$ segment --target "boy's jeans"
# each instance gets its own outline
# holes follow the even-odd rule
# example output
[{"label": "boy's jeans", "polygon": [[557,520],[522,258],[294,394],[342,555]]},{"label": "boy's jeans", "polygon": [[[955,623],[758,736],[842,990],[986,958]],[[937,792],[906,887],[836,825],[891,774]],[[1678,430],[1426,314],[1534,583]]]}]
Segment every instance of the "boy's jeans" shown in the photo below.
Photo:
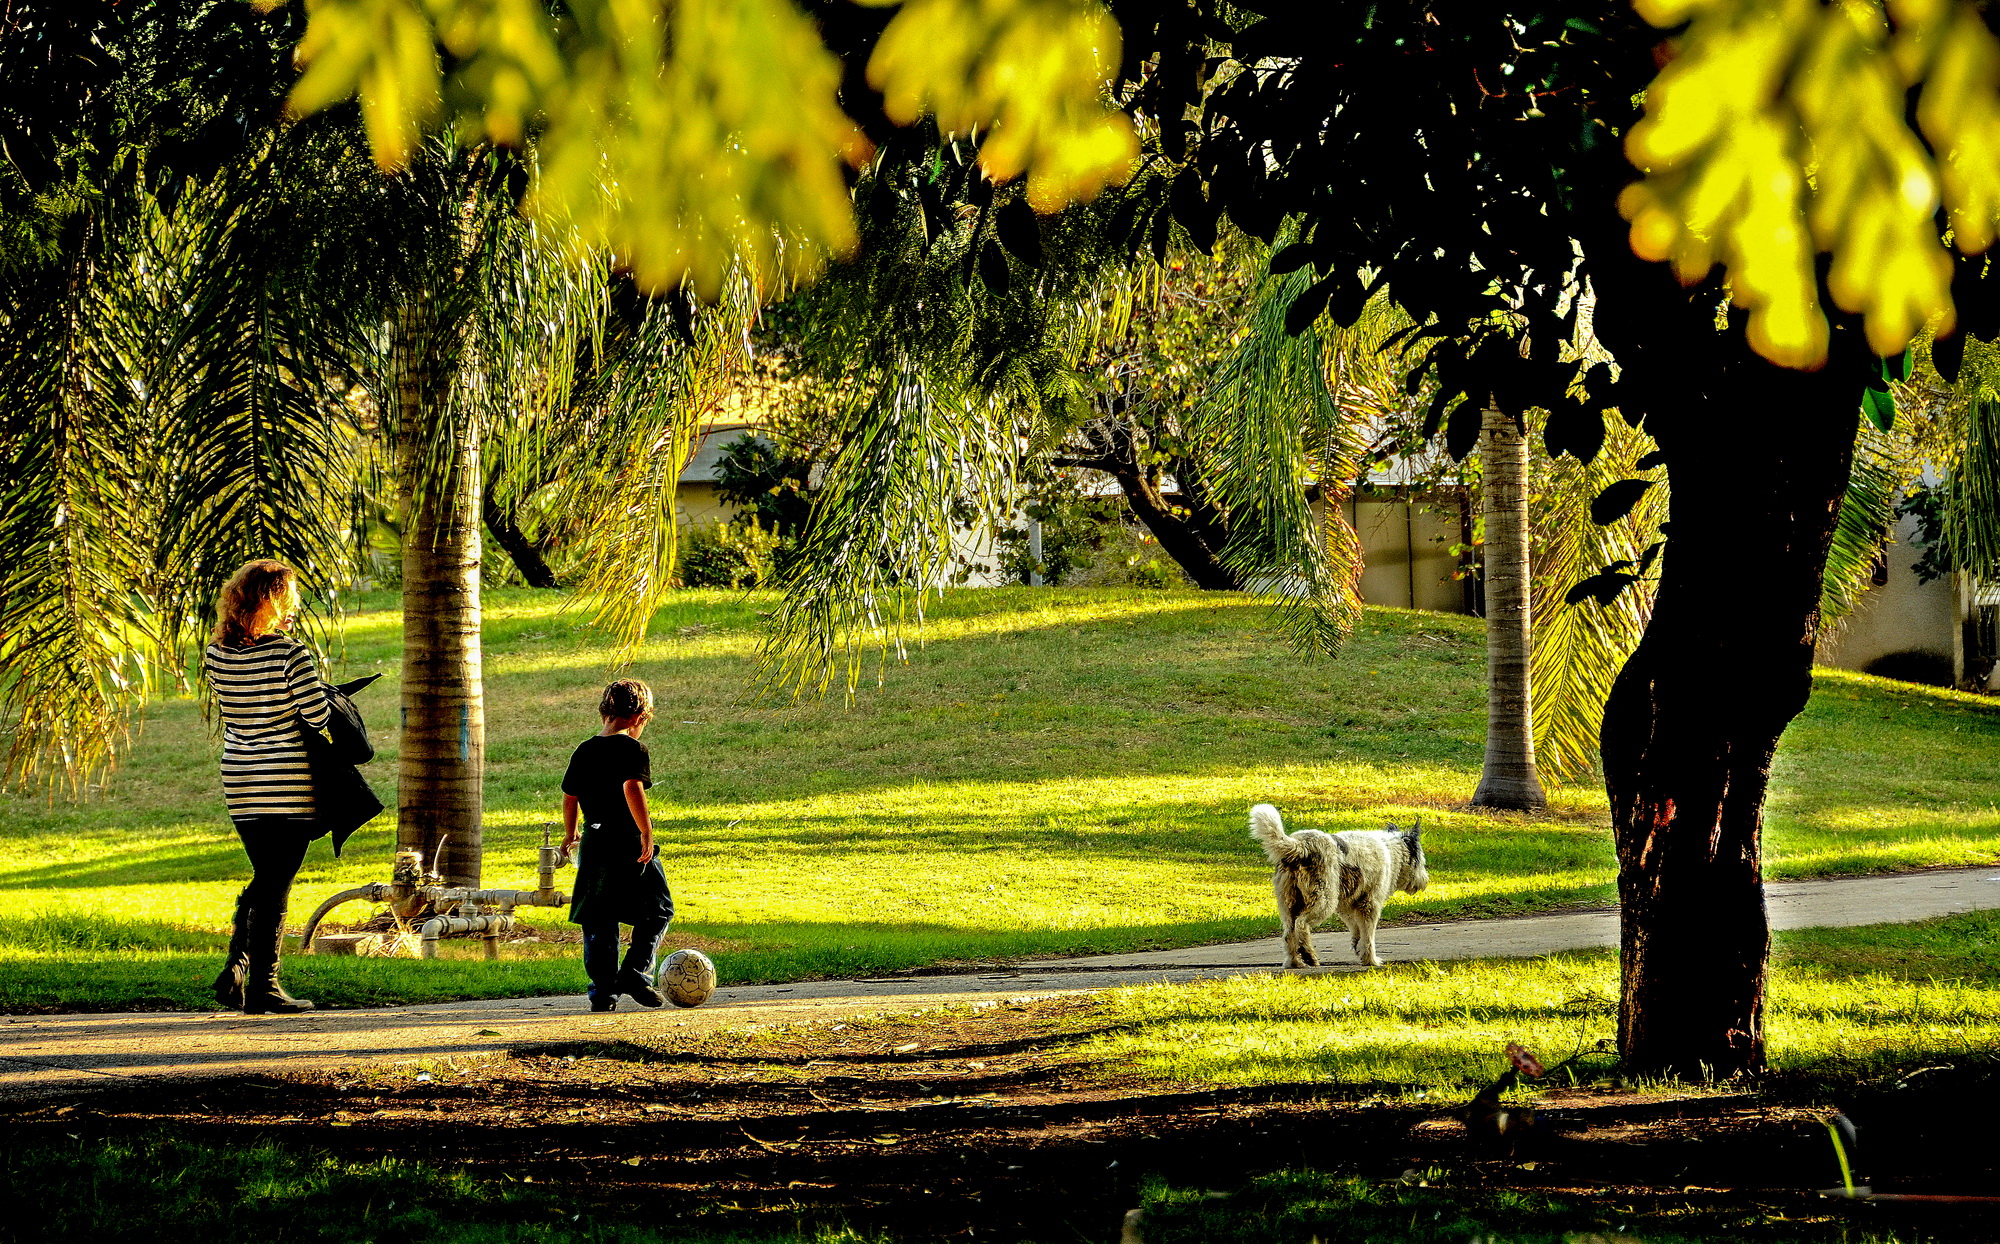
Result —
[{"label": "boy's jeans", "polygon": [[650,986],[657,949],[668,928],[667,918],[633,924],[631,941],[621,964],[619,960],[619,924],[615,921],[604,923],[587,923],[582,926],[584,966],[590,980],[589,997],[594,1001],[609,1000],[624,992],[620,985],[620,978],[631,972]]}]

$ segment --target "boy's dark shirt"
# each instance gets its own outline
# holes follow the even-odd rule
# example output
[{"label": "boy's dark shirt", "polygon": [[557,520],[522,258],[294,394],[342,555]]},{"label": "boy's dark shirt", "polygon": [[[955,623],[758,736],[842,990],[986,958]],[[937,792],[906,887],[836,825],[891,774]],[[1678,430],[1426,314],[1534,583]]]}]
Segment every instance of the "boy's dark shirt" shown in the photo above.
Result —
[{"label": "boy's dark shirt", "polygon": [[571,922],[633,922],[653,916],[671,918],[671,903],[656,846],[650,862],[638,863],[640,836],[625,795],[625,782],[635,779],[650,789],[650,754],[643,743],[625,734],[592,736],[576,748],[562,783],[562,791],[579,799],[582,837],[577,878],[570,911]]}]

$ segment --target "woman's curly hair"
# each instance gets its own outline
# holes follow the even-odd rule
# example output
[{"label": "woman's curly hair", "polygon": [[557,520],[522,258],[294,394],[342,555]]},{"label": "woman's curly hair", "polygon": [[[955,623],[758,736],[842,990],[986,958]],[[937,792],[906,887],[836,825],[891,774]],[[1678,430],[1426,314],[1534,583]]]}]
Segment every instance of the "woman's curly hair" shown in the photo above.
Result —
[{"label": "woman's curly hair", "polygon": [[218,598],[216,623],[212,635],[215,644],[231,647],[247,646],[258,638],[255,629],[261,614],[269,603],[297,590],[297,572],[285,563],[267,558],[247,562],[237,570],[225,584]]},{"label": "woman's curly hair", "polygon": [[637,679],[623,678],[609,684],[602,695],[599,707],[600,715],[607,720],[636,720],[643,724],[652,720],[654,713],[654,696],[647,684]]}]

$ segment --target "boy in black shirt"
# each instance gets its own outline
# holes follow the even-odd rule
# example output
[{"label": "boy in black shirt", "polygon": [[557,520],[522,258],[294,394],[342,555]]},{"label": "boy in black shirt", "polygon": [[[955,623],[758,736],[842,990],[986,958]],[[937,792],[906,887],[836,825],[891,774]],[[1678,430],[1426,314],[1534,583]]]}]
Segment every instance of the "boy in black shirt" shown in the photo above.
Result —
[{"label": "boy in black shirt", "polygon": [[[653,960],[675,910],[653,838],[645,790],[651,786],[649,751],[638,739],[653,716],[653,695],[644,682],[622,678],[607,687],[599,703],[604,730],[575,749],[563,782],[564,849],[576,849],[579,838],[579,810],[585,825],[569,919],[582,927],[584,964],[590,980],[589,996],[592,1012],[614,1011],[619,993],[646,1007],[661,1007],[665,998],[653,987]],[[632,925],[632,938],[621,966],[618,955],[619,924]]]}]

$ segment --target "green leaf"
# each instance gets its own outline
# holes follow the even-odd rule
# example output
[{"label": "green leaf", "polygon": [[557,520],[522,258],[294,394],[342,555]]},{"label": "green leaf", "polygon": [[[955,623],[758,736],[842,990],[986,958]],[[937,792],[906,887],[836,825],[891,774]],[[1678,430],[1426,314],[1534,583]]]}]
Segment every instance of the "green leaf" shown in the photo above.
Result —
[{"label": "green leaf", "polygon": [[1601,526],[1608,525],[1626,516],[1656,481],[1628,478],[1618,480],[1605,487],[1591,503],[1590,516],[1593,522]]},{"label": "green leaf", "polygon": [[1877,429],[1887,431],[1892,427],[1896,411],[1894,395],[1885,389],[1868,388],[1863,390],[1862,411]]}]

